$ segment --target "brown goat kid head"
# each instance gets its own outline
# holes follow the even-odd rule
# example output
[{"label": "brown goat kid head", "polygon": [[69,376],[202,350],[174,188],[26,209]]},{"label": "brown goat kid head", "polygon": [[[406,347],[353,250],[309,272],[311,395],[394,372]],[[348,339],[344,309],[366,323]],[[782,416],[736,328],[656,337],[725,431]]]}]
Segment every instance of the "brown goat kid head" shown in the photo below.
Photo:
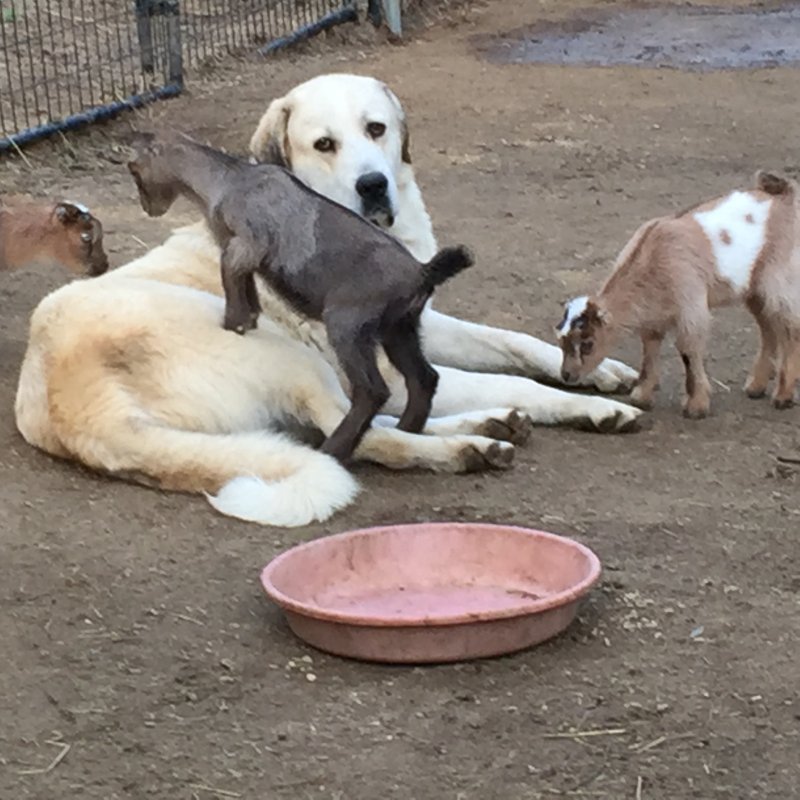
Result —
[{"label": "brown goat kid head", "polygon": [[54,253],[57,259],[64,264],[75,274],[85,273],[91,276],[97,276],[106,272],[109,267],[108,258],[103,246],[103,229],[99,220],[91,214],[87,208],[81,204],[61,201],[54,206],[52,216],[55,225],[63,230],[64,236],[59,238],[58,252]]},{"label": "brown goat kid head", "polygon": [[562,355],[561,377],[567,383],[575,383],[596,369],[608,353],[612,342],[609,326],[609,315],[592,300],[586,297],[578,297],[565,304],[564,316],[556,328]]},{"label": "brown goat kid head", "polygon": [[128,163],[128,168],[136,184],[142,208],[150,217],[161,217],[168,211],[179,195],[179,189],[167,160],[164,156],[162,146],[157,142],[155,134],[145,133],[138,133],[131,142],[137,156]]}]

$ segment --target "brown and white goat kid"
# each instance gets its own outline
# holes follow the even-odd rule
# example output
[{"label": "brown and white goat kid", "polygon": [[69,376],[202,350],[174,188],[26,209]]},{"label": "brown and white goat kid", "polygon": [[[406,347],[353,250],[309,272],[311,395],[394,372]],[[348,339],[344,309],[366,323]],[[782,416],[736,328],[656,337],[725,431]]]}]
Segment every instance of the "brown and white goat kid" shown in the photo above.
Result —
[{"label": "brown and white goat kid", "polygon": [[81,204],[72,202],[36,203],[30,201],[16,202],[5,204],[0,199],[0,271],[12,271],[37,263],[62,265],[75,274],[99,275],[107,271],[109,264],[103,245],[103,231],[101,223]]},{"label": "brown and white goat kid", "polygon": [[777,364],[777,381],[772,398],[776,409],[793,406],[795,385],[800,375],[800,202],[797,183],[762,171],[756,174],[754,188],[730,193],[672,216],[653,219],[640,227],[618,256],[613,273],[596,295],[569,300],[557,331],[563,355],[562,376],[568,382],[576,381],[597,367],[622,332],[636,331],[642,339],[643,357],[639,378],[631,394],[631,401],[642,408],[652,408],[659,379],[658,358],[664,336],[673,329],[686,374],[685,416],[701,419],[709,412],[711,389],[703,364],[711,322],[710,309],[743,301],[757,321],[761,335],[761,348],[744,389],[751,398],[763,397]]}]

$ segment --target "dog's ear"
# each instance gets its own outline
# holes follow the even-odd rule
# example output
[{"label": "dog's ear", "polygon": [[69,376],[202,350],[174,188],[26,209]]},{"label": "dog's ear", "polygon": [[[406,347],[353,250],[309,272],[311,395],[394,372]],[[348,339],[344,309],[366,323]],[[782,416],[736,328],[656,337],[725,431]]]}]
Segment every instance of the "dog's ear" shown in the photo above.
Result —
[{"label": "dog's ear", "polygon": [[404,163],[411,164],[410,147],[410,136],[407,122],[404,117],[401,123],[402,137],[401,158]]},{"label": "dog's ear", "polygon": [[410,147],[410,136],[406,116],[402,105],[397,97],[386,84],[382,84],[382,88],[388,97],[396,112],[401,132],[402,141],[401,148],[401,158],[404,163],[411,164]]},{"label": "dog's ear", "polygon": [[287,97],[273,100],[262,117],[250,142],[250,151],[257,162],[274,164],[291,169],[291,151],[288,136],[288,124],[291,111],[291,105]]}]

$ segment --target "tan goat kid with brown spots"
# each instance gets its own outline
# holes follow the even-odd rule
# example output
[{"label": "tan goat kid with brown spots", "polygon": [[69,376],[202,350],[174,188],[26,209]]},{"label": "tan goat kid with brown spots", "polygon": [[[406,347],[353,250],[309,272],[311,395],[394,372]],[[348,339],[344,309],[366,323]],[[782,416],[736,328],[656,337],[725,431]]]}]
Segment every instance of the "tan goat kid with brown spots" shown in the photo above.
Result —
[{"label": "tan goat kid with brown spots", "polygon": [[641,408],[651,408],[659,379],[658,360],[664,335],[675,329],[677,346],[686,370],[685,416],[701,419],[709,412],[711,389],[703,363],[711,322],[710,308],[744,302],[757,321],[761,335],[761,348],[744,389],[751,398],[763,397],[777,365],[777,381],[772,398],[776,409],[793,406],[795,386],[800,375],[800,203],[797,183],[762,171],[755,177],[755,188],[734,192],[672,216],[653,219],[640,227],[619,255],[612,275],[596,295],[570,300],[557,330],[563,355],[561,375],[568,382],[576,382],[592,370],[606,357],[619,335],[626,331],[637,332],[642,339],[643,359],[639,377],[630,397]]}]

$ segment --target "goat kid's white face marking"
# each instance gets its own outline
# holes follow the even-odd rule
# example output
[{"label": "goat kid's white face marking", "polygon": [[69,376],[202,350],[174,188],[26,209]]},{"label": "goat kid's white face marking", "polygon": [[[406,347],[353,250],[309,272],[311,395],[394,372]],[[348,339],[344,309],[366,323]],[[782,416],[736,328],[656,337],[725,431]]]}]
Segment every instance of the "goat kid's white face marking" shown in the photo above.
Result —
[{"label": "goat kid's white face marking", "polygon": [[[361,176],[376,172],[386,176],[388,198],[391,212],[396,216],[398,204],[397,176],[402,164],[402,129],[400,112],[378,80],[356,76],[330,75],[311,80],[294,91],[290,97],[290,113],[287,131],[292,170],[304,182],[312,188],[357,213],[362,213],[362,200],[356,189],[356,183]],[[385,125],[385,132],[377,137],[371,136],[367,129],[370,122]],[[332,140],[333,148],[325,152],[316,149],[314,143],[324,138]]]},{"label": "goat kid's white face marking", "polygon": [[565,310],[563,319],[558,325],[556,329],[558,338],[563,340],[571,331],[575,322],[587,310],[588,296],[582,296],[573,299],[565,304]]},{"label": "goat kid's white face marking", "polygon": [[766,226],[772,199],[759,200],[750,193],[737,191],[726,197],[715,207],[707,211],[694,213],[694,219],[699,223],[711,245],[715,260],[717,273],[734,288],[737,293],[741,293],[748,287],[753,267],[764,246],[766,237]]}]

